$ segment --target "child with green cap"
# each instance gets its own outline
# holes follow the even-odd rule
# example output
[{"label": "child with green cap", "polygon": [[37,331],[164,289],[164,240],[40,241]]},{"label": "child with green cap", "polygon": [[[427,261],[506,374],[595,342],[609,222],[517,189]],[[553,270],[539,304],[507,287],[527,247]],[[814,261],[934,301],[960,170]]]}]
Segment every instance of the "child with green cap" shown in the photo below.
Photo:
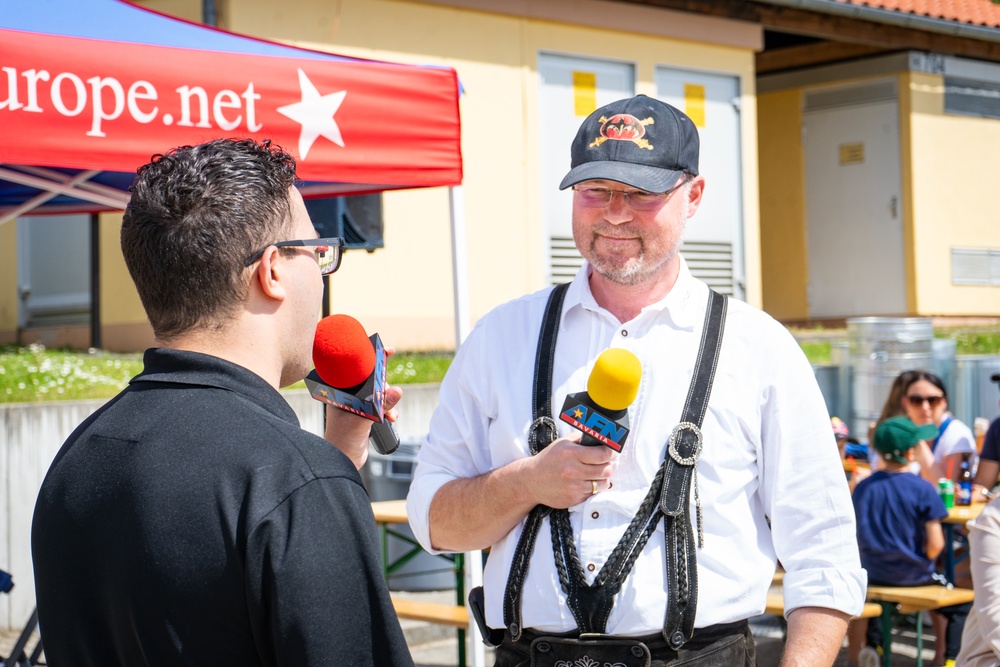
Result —
[{"label": "child with green cap", "polygon": [[[919,442],[937,437],[937,427],[932,424],[918,426],[907,417],[899,416],[884,421],[873,431],[872,446],[882,456],[883,468],[860,482],[853,493],[862,566],[867,570],[869,585],[914,586],[933,584],[947,585],[947,581],[935,570],[935,560],[945,546],[944,535],[940,520],[949,514],[934,486],[924,479],[910,472],[909,465],[914,459],[914,448]],[[848,632],[848,661],[860,667],[874,667],[882,663],[874,647],[882,644],[878,624],[859,619],[852,622]],[[948,620],[944,646],[936,646],[937,664],[952,664],[959,651],[962,631],[970,605],[964,604],[937,610]]]}]

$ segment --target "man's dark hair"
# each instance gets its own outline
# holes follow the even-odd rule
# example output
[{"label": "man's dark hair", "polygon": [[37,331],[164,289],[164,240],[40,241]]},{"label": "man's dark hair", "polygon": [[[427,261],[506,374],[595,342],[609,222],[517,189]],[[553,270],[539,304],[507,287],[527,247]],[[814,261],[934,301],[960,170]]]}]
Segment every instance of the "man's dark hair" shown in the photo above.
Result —
[{"label": "man's dark hair", "polygon": [[268,141],[219,139],[196,146],[183,146],[153,157],[151,162],[139,168],[123,219],[120,239],[124,258],[156,337],[165,340],[197,328],[219,328],[232,317],[246,300],[249,287],[245,259],[268,244],[285,239],[290,227],[289,189],[295,182],[295,159]]}]

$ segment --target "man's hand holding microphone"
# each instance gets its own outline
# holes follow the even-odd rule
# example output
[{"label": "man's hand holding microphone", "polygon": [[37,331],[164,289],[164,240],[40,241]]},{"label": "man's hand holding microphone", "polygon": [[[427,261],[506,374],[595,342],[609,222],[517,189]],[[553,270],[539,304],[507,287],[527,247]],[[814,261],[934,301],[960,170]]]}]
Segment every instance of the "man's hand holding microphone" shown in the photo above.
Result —
[{"label": "man's hand holding microphone", "polygon": [[567,508],[585,501],[590,496],[611,488],[612,461],[624,444],[629,432],[627,410],[636,397],[642,373],[641,362],[632,352],[618,348],[610,348],[599,355],[588,379],[587,391],[568,395],[558,419],[572,425],[581,434],[557,439],[535,456],[525,460],[526,485],[536,492],[536,503],[559,509]]},{"label": "man's hand holding microphone", "polygon": [[318,324],[314,341],[313,358],[315,369],[306,379],[306,384],[314,398],[326,404],[326,419],[325,438],[349,457],[359,470],[367,459],[370,440],[381,454],[391,454],[399,446],[399,439],[390,423],[397,419],[396,406],[402,395],[402,389],[388,385],[385,376],[385,362],[394,352],[394,348],[384,348],[377,334],[368,336],[359,321],[347,315],[339,314],[323,318]]}]

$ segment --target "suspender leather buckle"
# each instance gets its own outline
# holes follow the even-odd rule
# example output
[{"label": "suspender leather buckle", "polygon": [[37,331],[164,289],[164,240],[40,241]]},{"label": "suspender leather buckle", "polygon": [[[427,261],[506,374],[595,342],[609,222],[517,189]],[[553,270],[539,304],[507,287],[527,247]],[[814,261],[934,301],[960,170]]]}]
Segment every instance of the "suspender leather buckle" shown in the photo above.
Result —
[{"label": "suspender leather buckle", "polygon": [[703,443],[703,436],[701,430],[696,424],[689,422],[681,422],[675,426],[669,438],[668,455],[677,463],[684,466],[694,466],[701,451]]}]

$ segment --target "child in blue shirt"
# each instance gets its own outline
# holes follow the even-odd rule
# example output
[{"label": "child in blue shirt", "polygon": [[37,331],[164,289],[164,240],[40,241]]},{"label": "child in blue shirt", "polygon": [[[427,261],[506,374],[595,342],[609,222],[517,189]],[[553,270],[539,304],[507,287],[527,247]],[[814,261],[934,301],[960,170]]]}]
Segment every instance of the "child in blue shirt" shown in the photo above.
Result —
[{"label": "child in blue shirt", "polygon": [[[909,465],[914,459],[914,448],[919,442],[937,437],[937,427],[932,424],[917,427],[909,418],[900,416],[886,420],[876,428],[872,438],[874,449],[882,455],[883,468],[858,484],[853,494],[862,566],[867,570],[869,585],[912,586],[947,583],[935,570],[935,560],[945,546],[944,533],[940,522],[948,513],[934,486],[919,476],[909,472]],[[879,624],[860,619],[852,622],[848,634],[848,658],[851,663],[865,667],[881,663],[873,647],[881,644]],[[959,651],[962,631],[970,604],[938,609],[948,622],[944,646],[937,646],[937,664],[952,664]],[[867,635],[868,646],[862,649]]]}]

